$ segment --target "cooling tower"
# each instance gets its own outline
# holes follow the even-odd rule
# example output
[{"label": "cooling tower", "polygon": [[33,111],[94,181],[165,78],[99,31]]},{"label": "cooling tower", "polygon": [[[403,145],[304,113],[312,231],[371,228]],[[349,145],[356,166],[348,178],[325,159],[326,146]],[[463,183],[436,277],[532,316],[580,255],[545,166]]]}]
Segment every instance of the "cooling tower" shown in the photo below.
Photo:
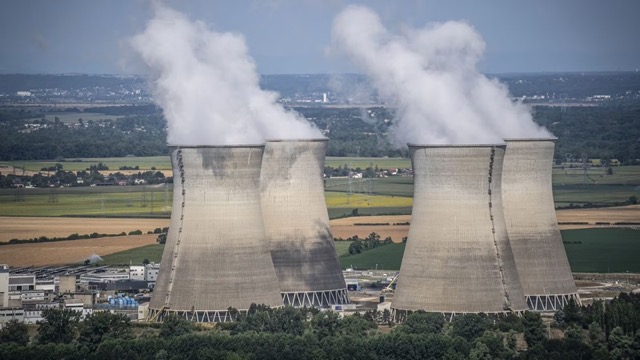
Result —
[{"label": "cooling tower", "polygon": [[268,141],[266,145],[261,174],[261,202],[265,229],[284,304],[295,306],[306,306],[327,307],[334,304],[344,304],[349,303],[348,295],[332,237],[324,194],[323,172],[327,140],[311,140]]},{"label": "cooling tower", "polygon": [[227,308],[232,307],[240,311],[246,311],[252,303],[269,305],[273,307],[282,306],[277,279],[265,237],[260,204],[259,183],[260,169],[264,146],[204,146],[200,147],[175,147],[171,155],[174,177],[174,196],[170,227],[158,277],[150,305],[150,320],[161,319],[169,312],[196,322],[216,322],[232,320]]},{"label": "cooling tower", "polygon": [[501,190],[502,163],[505,149],[505,145],[471,145],[427,146],[409,145],[414,173],[414,201],[408,238],[392,306],[397,319],[402,320],[408,311],[420,310],[443,313],[449,318],[461,313],[493,313],[520,312],[527,309],[523,291],[519,281],[502,213]]},{"label": "cooling tower", "polygon": [[553,311],[561,309],[571,298],[580,303],[576,288],[557,223],[552,190],[552,165],[555,139],[508,139],[502,176],[503,188],[502,196],[506,225],[517,268],[529,309],[541,311]]}]

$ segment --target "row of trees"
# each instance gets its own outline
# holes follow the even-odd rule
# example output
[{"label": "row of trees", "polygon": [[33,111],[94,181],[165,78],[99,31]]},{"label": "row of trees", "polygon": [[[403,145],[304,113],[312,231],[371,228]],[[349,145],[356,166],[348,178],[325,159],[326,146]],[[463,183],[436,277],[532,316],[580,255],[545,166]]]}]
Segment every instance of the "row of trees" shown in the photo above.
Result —
[{"label": "row of trees", "polygon": [[[521,317],[513,314],[499,317],[491,317],[481,314],[458,315],[449,324],[440,313],[411,312],[402,324],[395,326],[388,311],[382,313],[373,311],[342,318],[334,312],[322,312],[316,309],[272,308],[262,305],[252,305],[247,314],[228,309],[236,316],[236,321],[209,328],[200,327],[174,316],[168,316],[162,324],[134,325],[125,316],[106,312],[95,312],[81,321],[78,313],[68,310],[45,310],[45,321],[38,326],[35,336],[30,336],[27,326],[19,322],[9,322],[0,332],[0,354],[3,359],[37,359],[54,358],[77,359],[309,359],[611,359],[640,359],[639,295],[624,294],[608,303],[599,302],[582,307],[572,303],[556,315],[552,325],[563,330],[563,337],[550,339],[547,326],[539,314],[528,312]],[[382,331],[380,323],[388,325],[391,329]]]}]

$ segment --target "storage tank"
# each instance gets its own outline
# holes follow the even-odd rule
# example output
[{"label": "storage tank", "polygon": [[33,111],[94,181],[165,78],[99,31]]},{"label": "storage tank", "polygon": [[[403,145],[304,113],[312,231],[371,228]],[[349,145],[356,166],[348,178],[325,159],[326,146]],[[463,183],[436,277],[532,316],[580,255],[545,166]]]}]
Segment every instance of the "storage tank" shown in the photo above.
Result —
[{"label": "storage tank", "polygon": [[512,312],[521,312],[527,309],[523,292],[519,280],[507,234],[502,211],[501,194],[502,163],[505,149],[505,145],[413,145],[409,144],[414,174],[414,201],[407,243],[402,262],[392,306],[396,318],[401,321],[409,311],[419,310],[442,313],[450,319],[457,314],[470,313],[483,313],[496,314]]},{"label": "storage tank", "polygon": [[303,306],[328,307],[332,305],[349,303],[349,299],[330,228],[329,219],[324,194],[323,172],[327,143],[327,139],[314,139],[310,140],[275,140],[267,142],[262,165],[260,186],[262,210],[265,229],[284,304],[298,307]]},{"label": "storage tank", "polygon": [[232,320],[228,310],[229,306],[241,311],[247,311],[252,303],[263,304],[273,307],[282,306],[278,284],[265,235],[260,204],[259,179],[264,145],[243,145],[239,146],[186,146],[174,147],[171,155],[175,187],[170,227],[156,284],[150,303],[150,320],[162,320],[166,314],[172,313],[196,322],[218,322]]},{"label": "storage tank", "polygon": [[546,139],[506,139],[507,145],[502,176],[503,190],[502,194],[506,225],[518,271],[529,309],[540,311],[555,311],[562,308],[572,299],[579,305],[580,301],[557,223],[552,188],[552,165],[556,138]]}]

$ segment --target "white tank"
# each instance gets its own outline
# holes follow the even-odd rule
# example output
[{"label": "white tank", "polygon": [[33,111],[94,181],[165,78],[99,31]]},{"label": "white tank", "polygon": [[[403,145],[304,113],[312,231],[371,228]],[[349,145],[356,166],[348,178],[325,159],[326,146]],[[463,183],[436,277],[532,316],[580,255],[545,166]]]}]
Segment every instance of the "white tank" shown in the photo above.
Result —
[{"label": "white tank", "polygon": [[555,142],[553,139],[508,139],[503,168],[502,183],[503,190],[502,194],[506,225],[518,271],[529,309],[540,311],[553,311],[563,308],[572,298],[579,305],[580,301],[557,223],[552,190],[552,166]]},{"label": "white tank", "polygon": [[174,196],[170,227],[158,277],[150,305],[150,319],[161,319],[167,314],[172,313],[196,322],[218,322],[232,320],[227,308],[234,308],[242,312],[248,310],[252,303],[277,307],[283,305],[274,268],[265,234],[260,203],[259,178],[264,145],[249,146],[224,146],[174,147],[171,157],[174,175]]},{"label": "white tank", "polygon": [[332,305],[349,303],[349,299],[330,228],[329,219],[324,194],[323,170],[327,143],[327,139],[315,139],[311,140],[276,140],[267,142],[262,165],[260,186],[262,210],[266,233],[284,304],[299,307],[304,306],[327,307]]},{"label": "white tank", "polygon": [[501,177],[505,145],[472,145],[426,146],[409,144],[414,173],[414,201],[410,229],[392,306],[397,319],[402,320],[408,311],[419,310],[442,313],[451,319],[455,314],[472,313],[485,313],[494,314],[523,311],[527,308],[515,265],[505,226],[501,198]]}]

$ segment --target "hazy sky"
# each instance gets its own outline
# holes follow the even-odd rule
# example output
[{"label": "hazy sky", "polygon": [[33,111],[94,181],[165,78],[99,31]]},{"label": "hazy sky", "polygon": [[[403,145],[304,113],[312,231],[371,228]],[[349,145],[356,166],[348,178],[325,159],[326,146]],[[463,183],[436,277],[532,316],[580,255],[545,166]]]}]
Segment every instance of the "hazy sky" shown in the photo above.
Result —
[{"label": "hazy sky", "polygon": [[[350,1],[328,0],[235,0],[231,1],[169,0],[167,4],[195,19],[201,20],[217,31],[230,31],[243,33],[261,74],[289,73],[334,73],[355,71],[344,59],[327,54],[333,17],[348,4],[365,4],[378,12],[389,29],[398,30],[407,25],[419,27],[427,23],[450,20],[465,20],[477,29],[487,43],[486,54],[480,64],[481,71],[490,73],[525,72],[635,70],[640,67],[640,20],[640,0],[551,0],[519,1],[507,0],[467,1],[395,0]],[[0,73],[140,73],[145,72],[125,44],[127,38],[141,31],[152,14],[148,1],[132,0],[89,1],[84,0],[3,0],[0,4]]]}]

